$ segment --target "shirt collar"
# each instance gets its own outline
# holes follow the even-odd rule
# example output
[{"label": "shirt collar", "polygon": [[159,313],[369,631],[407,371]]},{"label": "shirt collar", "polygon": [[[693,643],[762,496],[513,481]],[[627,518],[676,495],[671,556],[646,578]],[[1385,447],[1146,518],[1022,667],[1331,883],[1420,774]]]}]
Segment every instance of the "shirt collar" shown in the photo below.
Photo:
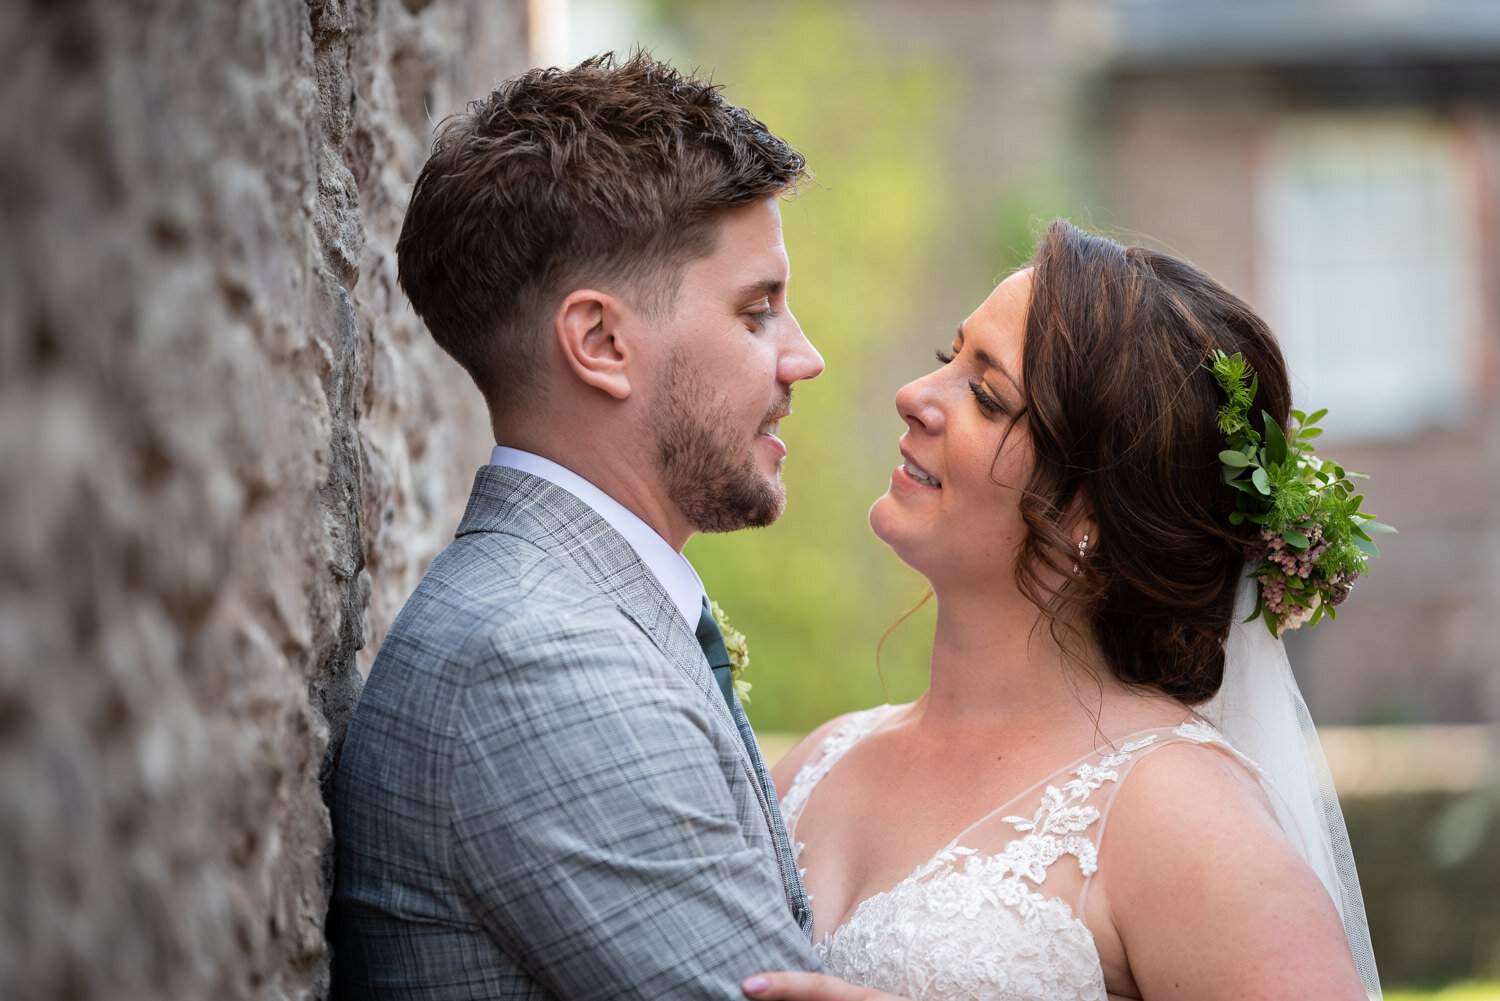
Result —
[{"label": "shirt collar", "polygon": [[706,596],[704,586],[690,562],[637,515],[589,481],[554,461],[527,451],[504,446],[495,446],[489,464],[511,468],[543,479],[569,492],[593,510],[623,536],[661,585],[679,610],[691,631],[697,628]]}]

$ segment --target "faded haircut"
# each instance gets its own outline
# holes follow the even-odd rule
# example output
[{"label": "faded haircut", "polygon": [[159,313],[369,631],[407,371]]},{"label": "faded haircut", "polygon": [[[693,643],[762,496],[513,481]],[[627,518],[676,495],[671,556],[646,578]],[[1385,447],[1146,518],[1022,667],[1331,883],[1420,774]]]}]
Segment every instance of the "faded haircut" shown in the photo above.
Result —
[{"label": "faded haircut", "polygon": [[724,101],[718,86],[637,52],[622,62],[607,53],[568,69],[534,69],[514,77],[439,126],[431,156],[417,178],[397,247],[399,283],[437,342],[469,372],[497,416],[525,402],[536,384],[538,360],[551,317],[564,296],[578,287],[594,287],[620,295],[653,318],[666,315],[687,264],[714,251],[721,212],[791,191],[806,175],[805,158],[748,112]]}]

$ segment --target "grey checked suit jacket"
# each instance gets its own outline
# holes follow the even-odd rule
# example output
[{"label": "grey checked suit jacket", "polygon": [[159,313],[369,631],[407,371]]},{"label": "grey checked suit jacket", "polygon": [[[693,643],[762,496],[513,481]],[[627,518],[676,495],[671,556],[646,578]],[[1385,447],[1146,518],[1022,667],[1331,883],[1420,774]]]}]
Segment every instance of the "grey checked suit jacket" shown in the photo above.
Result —
[{"label": "grey checked suit jacket", "polygon": [[762,760],[746,746],[747,722],[738,704],[726,708],[697,642],[676,607],[624,539],[584,503],[548,482],[508,468],[481,468],[456,540],[436,558],[383,641],[343,747],[332,794],[337,872],[329,920],[336,998],[739,998],[738,981],[764,968],[822,969],[810,945],[808,905]]}]

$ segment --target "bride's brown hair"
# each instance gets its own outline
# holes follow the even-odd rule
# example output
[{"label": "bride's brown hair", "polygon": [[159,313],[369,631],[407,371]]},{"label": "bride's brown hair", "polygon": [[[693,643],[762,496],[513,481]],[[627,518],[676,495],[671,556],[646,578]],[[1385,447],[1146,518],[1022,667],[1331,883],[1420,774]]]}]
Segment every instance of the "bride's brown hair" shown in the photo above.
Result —
[{"label": "bride's brown hair", "polygon": [[[1229,525],[1234,492],[1222,482],[1218,452],[1225,447],[1215,421],[1222,397],[1206,364],[1215,349],[1243,355],[1259,377],[1253,413],[1267,412],[1285,428],[1291,401],[1284,361],[1272,332],[1248,305],[1201,271],[1167,254],[1094,236],[1056,219],[1035,251],[1023,354],[1024,409],[1036,461],[1019,507],[1028,529],[1015,570],[1020,589],[1047,614],[1055,635],[1070,621],[1090,630],[1114,675],[1128,683],[1150,686],[1192,705],[1212,697],[1223,681],[1223,651],[1242,565],[1246,531]],[[1079,518],[1095,524],[1084,556],[1078,559]]]}]

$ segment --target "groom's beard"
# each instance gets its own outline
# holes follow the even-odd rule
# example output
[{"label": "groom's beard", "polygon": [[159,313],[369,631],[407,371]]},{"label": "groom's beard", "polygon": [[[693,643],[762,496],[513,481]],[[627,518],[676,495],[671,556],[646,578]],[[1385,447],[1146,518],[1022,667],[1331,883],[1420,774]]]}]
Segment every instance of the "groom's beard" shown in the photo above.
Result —
[{"label": "groom's beard", "polygon": [[[757,428],[745,428],[734,415],[729,401],[695,376],[683,358],[674,358],[666,365],[657,389],[663,402],[657,434],[657,461],[667,496],[697,531],[717,533],[770,525],[778,518],[785,506],[785,488],[778,474],[765,478],[755,468],[754,445]],[[761,418],[764,422],[789,409],[790,390]]]}]

